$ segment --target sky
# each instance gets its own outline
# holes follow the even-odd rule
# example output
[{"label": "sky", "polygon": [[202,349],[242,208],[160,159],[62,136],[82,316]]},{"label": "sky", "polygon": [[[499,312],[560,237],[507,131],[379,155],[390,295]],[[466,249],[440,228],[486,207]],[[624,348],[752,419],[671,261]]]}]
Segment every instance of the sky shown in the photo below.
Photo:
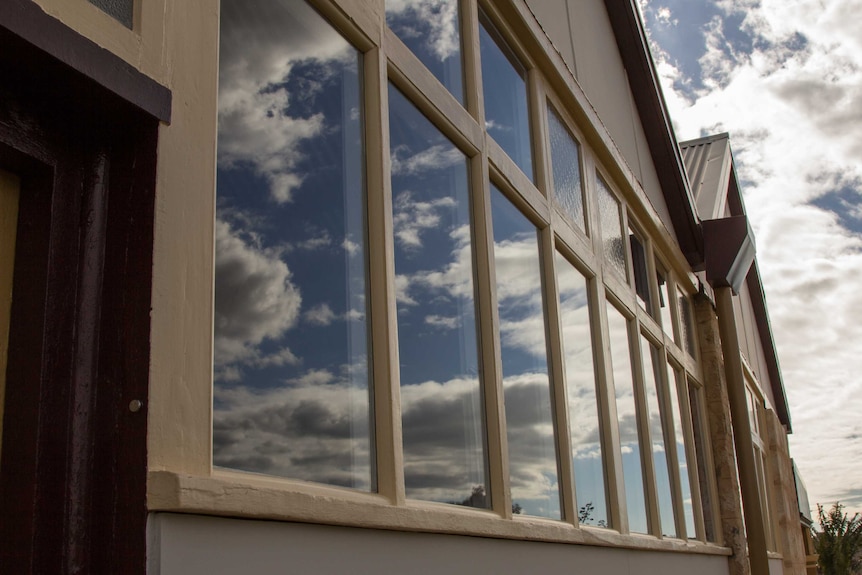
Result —
[{"label": "sky", "polygon": [[756,239],[758,260],[792,418],[791,452],[805,481],[812,506],[840,501],[852,512],[862,512],[862,292],[862,278],[862,0],[639,0],[673,124],[680,141],[728,131],[746,206]]}]

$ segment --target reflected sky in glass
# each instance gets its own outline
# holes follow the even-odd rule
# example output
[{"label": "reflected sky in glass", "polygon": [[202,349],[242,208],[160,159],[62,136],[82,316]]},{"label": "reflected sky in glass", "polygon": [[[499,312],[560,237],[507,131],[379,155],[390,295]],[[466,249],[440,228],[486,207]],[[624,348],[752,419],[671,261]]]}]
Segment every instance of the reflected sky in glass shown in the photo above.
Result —
[{"label": "reflected sky in glass", "polygon": [[468,165],[466,157],[391,84],[389,88],[393,211],[403,437],[406,493],[411,498],[488,508],[483,428],[483,410],[480,384],[474,297]]},{"label": "reflected sky in glass", "polygon": [[534,176],[531,145],[526,77],[526,71],[486,16],[480,12],[480,51],[484,98],[486,128],[488,132],[523,172],[532,180]]},{"label": "reflected sky in glass", "polygon": [[664,395],[664,382],[667,376],[661,372],[666,365],[661,356],[659,349],[652,345],[646,338],[641,336],[641,351],[644,374],[644,385],[650,432],[661,527],[662,535],[666,537],[677,537],[677,530],[675,524],[673,500],[670,478],[669,460],[667,454],[662,420],[661,399]]},{"label": "reflected sky in glass", "polygon": [[557,519],[561,517],[554,429],[548,370],[545,317],[543,303],[539,243],[536,227],[495,187],[491,185],[491,198],[498,307],[499,314],[504,395],[507,428],[512,504],[521,508],[523,513]]},{"label": "reflected sky in glass", "polygon": [[366,310],[362,92],[360,82],[361,55],[303,2],[294,0],[222,1],[221,22],[215,278],[213,460],[219,466],[369,490],[374,489]]},{"label": "reflected sky in glass", "polygon": [[706,434],[708,425],[703,405],[703,391],[694,385],[688,384],[690,412],[692,417],[692,425],[696,456],[697,470],[701,495],[705,528],[707,541],[713,542],[717,541],[717,531],[712,511],[714,494],[708,479],[707,458],[712,456],[708,450]]},{"label": "reflected sky in glass", "polygon": [[613,378],[615,390],[627,508],[630,532],[648,533],[648,528],[643,476],[640,452],[640,440],[637,427],[637,415],[628,338],[628,322],[623,316],[610,302],[606,302],[610,349],[613,368]]},{"label": "reflected sky in glass", "polygon": [[463,78],[461,56],[460,22],[458,0],[386,0],[386,23],[429,70],[450,92],[460,103],[464,103]]},{"label": "reflected sky in glass", "polygon": [[603,255],[612,268],[624,278],[627,278],[625,254],[621,221],[620,204],[599,175],[596,176],[597,186],[597,194],[603,250]]},{"label": "reflected sky in glass", "polygon": [[691,482],[688,466],[688,459],[686,450],[683,420],[683,414],[680,408],[679,397],[687,397],[684,387],[685,383],[673,367],[669,364],[670,373],[674,374],[673,382],[670,383],[670,391],[669,396],[673,421],[674,439],[676,444],[677,460],[679,465],[680,481],[684,516],[685,520],[687,537],[696,538]]},{"label": "reflected sky in glass", "polygon": [[554,198],[557,204],[577,228],[585,232],[585,219],[583,203],[583,194],[580,167],[580,152],[579,145],[573,137],[556,111],[550,103],[547,106],[553,182]]},{"label": "reflected sky in glass", "polygon": [[609,527],[606,499],[603,452],[601,440],[588,301],[587,282],[583,275],[563,256],[556,252],[556,268],[560,305],[559,309],[562,334],[570,431],[579,520],[583,525]]}]

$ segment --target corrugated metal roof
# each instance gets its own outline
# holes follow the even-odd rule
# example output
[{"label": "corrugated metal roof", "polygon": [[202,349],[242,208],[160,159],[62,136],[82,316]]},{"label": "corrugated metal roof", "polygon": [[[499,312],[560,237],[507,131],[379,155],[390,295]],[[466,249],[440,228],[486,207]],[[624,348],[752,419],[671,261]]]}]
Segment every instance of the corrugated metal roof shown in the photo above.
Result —
[{"label": "corrugated metal roof", "polygon": [[723,133],[680,143],[680,148],[682,155],[698,215],[701,220],[717,219],[725,216],[727,193],[732,171],[732,159],[728,133]]}]

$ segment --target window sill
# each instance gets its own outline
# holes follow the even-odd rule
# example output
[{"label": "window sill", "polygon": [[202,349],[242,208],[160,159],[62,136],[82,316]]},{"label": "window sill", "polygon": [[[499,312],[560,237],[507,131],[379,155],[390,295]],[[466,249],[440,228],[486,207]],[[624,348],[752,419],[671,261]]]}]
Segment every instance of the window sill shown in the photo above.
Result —
[{"label": "window sill", "polygon": [[682,552],[710,555],[730,555],[732,550],[714,544],[668,539],[636,534],[627,535],[608,529],[581,527],[562,522],[530,517],[503,518],[490,511],[433,503],[410,501],[408,506],[393,506],[386,497],[376,494],[224,470],[214,470],[211,476],[193,476],[164,471],[150,472],[148,476],[148,510],[192,513],[208,515],[324,524],[367,528],[427,532],[646,550]]}]

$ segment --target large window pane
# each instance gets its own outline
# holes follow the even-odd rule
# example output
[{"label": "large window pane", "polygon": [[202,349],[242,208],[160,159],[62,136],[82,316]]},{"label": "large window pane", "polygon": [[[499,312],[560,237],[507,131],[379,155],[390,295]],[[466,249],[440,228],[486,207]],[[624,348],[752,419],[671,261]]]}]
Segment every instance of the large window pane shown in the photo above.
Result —
[{"label": "large window pane", "polygon": [[363,489],[374,489],[370,421],[367,330],[362,107],[359,54],[316,13],[303,2],[293,0],[244,2],[224,0],[221,5],[221,23],[215,281],[213,458],[215,465]]},{"label": "large window pane", "polygon": [[580,168],[580,150],[579,145],[568,130],[554,108],[548,103],[548,117],[550,146],[551,150],[554,199],[575,226],[585,232],[585,221],[582,184]]},{"label": "large window pane", "polygon": [[390,129],[394,233],[405,481],[407,497],[481,507],[489,507],[486,481],[482,408],[474,299],[473,262],[467,162],[465,156],[426,119],[396,88],[389,86]]},{"label": "large window pane", "polygon": [[386,18],[387,24],[441,83],[448,89],[457,100],[463,104],[464,98],[461,51],[460,21],[458,0],[386,0]]},{"label": "large window pane", "polygon": [[543,303],[538,233],[535,227],[499,190],[492,186],[492,209],[497,293],[499,313],[504,395],[509,453],[509,462],[513,508],[523,513],[557,519],[561,517],[554,428],[551,405],[550,380],[548,372],[545,315]]},{"label": "large window pane", "polygon": [[684,415],[680,407],[679,397],[687,398],[687,394],[684,377],[679,374],[673,367],[668,367],[674,375],[674,382],[670,382],[670,389],[669,396],[673,421],[674,438],[680,477],[680,483],[687,538],[697,538],[694,515],[694,508],[696,504],[693,500],[693,494],[688,464],[688,455],[686,449]]},{"label": "large window pane", "polygon": [[557,252],[556,265],[560,305],[560,318],[564,351],[567,395],[572,452],[579,520],[582,524],[607,527],[608,523],[603,454],[595,375],[586,278],[564,257]]},{"label": "large window pane", "polygon": [[693,437],[695,446],[698,476],[703,508],[704,521],[707,541],[713,542],[717,541],[717,533],[713,511],[713,502],[715,495],[712,489],[712,485],[708,478],[709,474],[708,460],[711,456],[707,444],[708,424],[704,409],[703,390],[693,385],[689,385],[689,394],[690,410],[692,418]]},{"label": "large window pane", "polygon": [[633,230],[629,229],[629,239],[632,262],[632,270],[635,290],[638,302],[642,309],[652,315],[654,313],[652,307],[647,263],[646,250],[644,243]]},{"label": "large window pane", "polygon": [[616,272],[620,274],[623,278],[627,277],[626,269],[625,250],[622,230],[620,204],[597,173],[596,179],[597,183],[597,196],[604,258]]},{"label": "large window pane", "polygon": [[662,373],[666,365],[661,356],[659,349],[652,345],[648,339],[641,337],[641,351],[644,374],[644,387],[649,424],[660,518],[662,535],[668,537],[677,537],[677,530],[675,525],[673,499],[670,478],[670,472],[662,420],[667,415],[662,413],[661,404],[666,373]]},{"label": "large window pane", "polygon": [[627,509],[630,532],[648,533],[648,526],[640,448],[640,440],[638,430],[636,405],[628,338],[628,322],[614,306],[608,302],[606,306],[609,332],[609,339],[613,371],[613,379],[615,390]]},{"label": "large window pane", "polygon": [[655,262],[656,268],[658,291],[658,301],[659,315],[663,331],[669,336],[673,337],[674,333],[671,309],[672,302],[669,290],[668,274],[657,259]]},{"label": "large window pane", "polygon": [[526,77],[526,71],[486,16],[480,12],[480,47],[486,127],[489,133],[528,177],[534,178],[532,157]]}]

